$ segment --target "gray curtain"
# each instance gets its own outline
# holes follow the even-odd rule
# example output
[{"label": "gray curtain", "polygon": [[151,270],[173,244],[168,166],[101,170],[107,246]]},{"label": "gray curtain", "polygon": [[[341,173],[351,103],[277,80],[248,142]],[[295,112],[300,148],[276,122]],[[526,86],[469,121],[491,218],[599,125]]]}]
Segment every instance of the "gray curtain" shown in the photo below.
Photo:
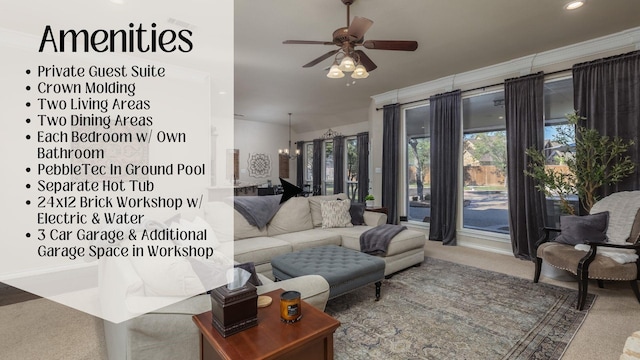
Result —
[{"label": "gray curtain", "polygon": [[336,194],[344,192],[344,188],[345,178],[344,170],[345,164],[344,160],[345,156],[345,136],[335,136],[333,139],[334,163],[334,194]]},{"label": "gray curtain", "polygon": [[357,144],[358,166],[358,185],[357,202],[365,202],[365,198],[368,193],[369,189],[369,136],[368,132],[357,133]]},{"label": "gray curtain", "polygon": [[510,233],[513,253],[516,257],[529,260],[535,259],[535,243],[540,238],[546,215],[544,194],[535,188],[535,180],[523,174],[528,164],[528,159],[525,152],[527,148],[534,147],[542,150],[544,141],[543,72],[518,78],[505,80],[505,101],[507,148],[507,171],[509,218]]},{"label": "gray curtain", "polygon": [[400,104],[393,104],[391,105],[385,105],[383,109],[383,147],[382,178],[382,206],[387,208],[388,224],[398,224],[398,212],[397,208],[398,196],[398,180],[399,162],[400,140]]},{"label": "gray curtain", "polygon": [[301,141],[296,143],[296,147],[299,155],[296,159],[296,182],[298,187],[303,188],[304,184],[304,173],[305,169],[304,162],[304,142]]},{"label": "gray curtain", "polygon": [[[639,164],[640,158],[640,50],[625,54],[574,65],[573,70],[574,98],[574,105],[580,116],[586,117],[586,127],[596,129],[602,134],[611,137],[618,136],[624,139],[630,139],[634,141],[634,145],[629,149],[628,154],[634,163]],[[635,173],[616,184],[603,186],[598,197],[603,197],[615,192],[627,190],[640,190],[640,168],[636,166]]]},{"label": "gray curtain", "polygon": [[429,240],[443,241],[443,245],[456,245],[456,231],[459,165],[461,131],[461,90],[451,92],[430,97],[430,122],[431,144],[430,150],[431,166],[431,204]]},{"label": "gray curtain", "polygon": [[312,170],[313,182],[312,181],[313,188],[312,190],[314,195],[320,195],[322,191],[321,184],[322,186],[322,167],[323,139],[313,139],[313,166]]}]

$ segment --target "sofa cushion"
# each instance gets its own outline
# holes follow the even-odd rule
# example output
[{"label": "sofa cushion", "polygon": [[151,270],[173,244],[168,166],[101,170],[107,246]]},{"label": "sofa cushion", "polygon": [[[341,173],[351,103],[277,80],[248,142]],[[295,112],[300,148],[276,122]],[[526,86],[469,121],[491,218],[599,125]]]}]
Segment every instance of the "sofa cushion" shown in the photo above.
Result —
[{"label": "sofa cushion", "polygon": [[[537,257],[543,258],[545,262],[557,268],[566,270],[577,276],[577,267],[581,259],[585,257],[587,253],[581,250],[577,250],[571,245],[552,242],[548,242],[540,245],[537,251]],[[588,275],[590,279],[615,280],[633,280],[637,278],[637,267],[635,263],[631,263],[621,264],[609,257],[597,254],[594,260],[590,265]]]},{"label": "sofa cushion", "polygon": [[344,200],[330,200],[321,202],[322,224],[322,229],[331,228],[352,227],[350,212],[349,213],[350,206],[350,202],[349,198]]},{"label": "sofa cushion", "polygon": [[[423,248],[426,242],[426,237],[424,233],[413,230],[403,230],[393,238],[385,255],[387,257],[406,252],[414,249]],[[326,229],[329,231],[337,233],[342,236],[342,246],[348,248],[360,251],[360,243],[359,239],[361,234],[365,231],[373,228],[369,226],[355,226],[352,228],[340,228]]]},{"label": "sofa cushion", "polygon": [[260,229],[256,226],[250,224],[243,215],[238,212],[239,211],[233,210],[234,218],[234,240],[256,237],[267,236],[267,227]]},{"label": "sofa cushion", "polygon": [[341,245],[342,239],[339,234],[321,229],[312,229],[308,230],[285,234],[276,235],[275,238],[289,242],[292,246],[294,251],[300,250],[306,248],[327,245]]},{"label": "sofa cushion", "polygon": [[211,226],[217,237],[222,242],[234,240],[234,221],[235,217],[234,213],[233,206],[227,203],[219,201],[206,202],[204,206],[204,220]]},{"label": "sofa cushion", "polygon": [[[145,295],[150,296],[192,296],[206,290],[200,280],[189,261],[185,257],[169,256],[162,256],[152,257],[148,256],[138,257],[130,257],[134,269],[143,282]],[[166,243],[158,243],[158,246],[164,246],[169,247],[173,245]]]},{"label": "sofa cushion", "polygon": [[268,236],[272,236],[299,231],[308,230],[313,228],[309,205],[309,201],[304,197],[296,197],[290,199],[283,203],[279,210],[271,220],[267,227]]},{"label": "sofa cushion", "polygon": [[292,245],[285,241],[279,239],[268,237],[254,237],[256,238],[243,239],[234,241],[234,259],[238,262],[253,262],[257,266],[263,264],[270,263],[272,257],[292,251]]},{"label": "sofa cushion", "polygon": [[349,198],[343,193],[339,193],[341,194],[316,196],[308,197],[309,204],[311,212],[311,216],[313,224],[313,227],[322,227],[322,220],[321,203],[324,201],[331,200],[344,199],[342,200]]}]

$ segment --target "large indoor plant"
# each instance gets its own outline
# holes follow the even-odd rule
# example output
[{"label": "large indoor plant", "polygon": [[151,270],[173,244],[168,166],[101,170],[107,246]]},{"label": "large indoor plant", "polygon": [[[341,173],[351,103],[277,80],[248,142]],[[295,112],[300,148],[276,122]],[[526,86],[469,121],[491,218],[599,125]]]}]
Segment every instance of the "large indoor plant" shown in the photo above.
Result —
[{"label": "large indoor plant", "polygon": [[569,123],[558,127],[554,140],[559,145],[555,147],[561,150],[555,160],[565,165],[566,171],[560,171],[548,165],[545,150],[538,150],[530,147],[526,152],[529,157],[528,169],[525,174],[537,180],[536,188],[549,196],[558,196],[563,213],[574,214],[574,210],[569,201],[569,196],[577,194],[584,209],[588,212],[597,200],[597,190],[605,184],[609,185],[619,182],[632,173],[635,169],[635,165],[626,153],[629,147],[634,144],[632,140],[626,141],[618,137],[611,138],[600,134],[597,130],[584,127],[581,123],[586,119],[574,113],[566,115]]}]

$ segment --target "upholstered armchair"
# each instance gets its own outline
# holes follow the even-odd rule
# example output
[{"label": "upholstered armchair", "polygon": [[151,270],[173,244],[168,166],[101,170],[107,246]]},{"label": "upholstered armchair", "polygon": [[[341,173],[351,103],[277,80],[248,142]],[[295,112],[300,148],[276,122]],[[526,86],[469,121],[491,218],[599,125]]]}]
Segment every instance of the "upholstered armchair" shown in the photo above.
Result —
[{"label": "upholstered armchair", "polygon": [[[545,228],[545,234],[536,245],[536,255],[534,283],[539,281],[543,261],[553,267],[568,271],[577,276],[579,292],[578,296],[577,309],[582,310],[586,301],[588,284],[590,279],[597,280],[598,286],[603,287],[604,281],[628,281],[636,297],[640,303],[640,293],[637,282],[640,277],[640,257],[634,255],[640,254],[640,191],[626,191],[612,194],[597,202],[591,209],[590,215],[608,212],[608,217],[605,223],[606,233],[601,237],[604,242],[594,241],[587,241],[583,244],[567,243],[562,243],[558,241],[550,241],[550,232],[558,232],[562,235],[562,229]],[[587,233],[583,232],[584,237],[588,238],[599,233],[596,229],[587,227]],[[576,229],[564,225],[560,226],[566,231]]]}]

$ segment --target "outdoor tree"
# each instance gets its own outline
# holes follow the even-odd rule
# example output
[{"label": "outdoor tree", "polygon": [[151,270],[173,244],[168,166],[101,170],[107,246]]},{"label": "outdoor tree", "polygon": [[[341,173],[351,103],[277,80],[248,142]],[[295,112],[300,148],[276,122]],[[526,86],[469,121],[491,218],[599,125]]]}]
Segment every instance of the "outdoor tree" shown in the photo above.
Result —
[{"label": "outdoor tree", "polygon": [[358,165],[357,140],[353,139],[354,140],[347,140],[346,144],[347,150],[347,181],[357,181]]},{"label": "outdoor tree", "polygon": [[473,146],[469,146],[469,152],[477,161],[481,161],[484,159],[488,159],[496,168],[496,174],[505,177],[506,175],[507,160],[506,153],[506,131],[491,131],[493,132],[488,132],[473,134],[471,139]]},{"label": "outdoor tree", "polygon": [[416,172],[415,177],[417,188],[417,194],[420,200],[424,200],[424,186],[423,182],[425,170],[429,168],[430,162],[430,138],[411,138],[408,142],[412,150],[415,161]]}]

